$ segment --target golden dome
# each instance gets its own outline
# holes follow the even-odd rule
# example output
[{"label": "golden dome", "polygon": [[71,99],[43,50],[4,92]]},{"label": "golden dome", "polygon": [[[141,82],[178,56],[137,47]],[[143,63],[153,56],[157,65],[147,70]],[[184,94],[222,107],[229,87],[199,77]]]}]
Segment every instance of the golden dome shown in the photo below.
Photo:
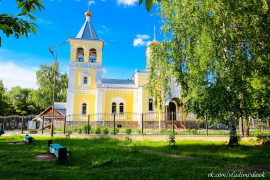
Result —
[{"label": "golden dome", "polygon": [[86,17],[90,16],[89,17],[91,18],[92,17],[92,13],[88,10],[85,14]]},{"label": "golden dome", "polygon": [[160,43],[156,40],[156,35],[154,35],[154,40],[150,43],[147,45],[150,46],[152,44]]}]

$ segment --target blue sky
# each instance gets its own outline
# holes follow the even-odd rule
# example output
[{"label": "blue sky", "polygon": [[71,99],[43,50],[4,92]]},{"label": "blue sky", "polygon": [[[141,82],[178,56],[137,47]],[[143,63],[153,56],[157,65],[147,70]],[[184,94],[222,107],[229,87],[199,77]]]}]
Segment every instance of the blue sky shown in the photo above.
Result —
[{"label": "blue sky", "polygon": [[[35,73],[42,64],[51,64],[54,60],[48,49],[48,46],[55,48],[70,37],[75,37],[85,21],[84,13],[88,10],[88,0],[44,0],[43,5],[46,7],[44,11],[36,13],[36,22],[38,25],[36,36],[32,32],[28,38],[22,37],[16,40],[13,35],[8,38],[1,32],[2,42],[2,47],[0,47],[0,77],[4,82],[5,87],[9,89],[14,86],[19,85],[22,87],[36,88],[36,80]],[[163,36],[159,31],[161,25],[159,16],[153,14],[157,13],[156,6],[148,13],[144,5],[138,6],[138,0],[95,0],[90,7],[92,14],[91,22],[99,38],[105,41],[103,53],[103,67],[106,71],[102,74],[104,78],[112,78],[129,79],[134,73],[136,68],[140,70],[145,68],[145,53],[147,42],[153,41],[153,29],[156,25],[157,40],[162,40]],[[61,72],[68,72],[68,68],[70,55],[70,45],[68,43],[59,48],[58,55],[58,60]],[[15,0],[2,0],[0,3],[0,12],[10,14],[19,14]]]}]

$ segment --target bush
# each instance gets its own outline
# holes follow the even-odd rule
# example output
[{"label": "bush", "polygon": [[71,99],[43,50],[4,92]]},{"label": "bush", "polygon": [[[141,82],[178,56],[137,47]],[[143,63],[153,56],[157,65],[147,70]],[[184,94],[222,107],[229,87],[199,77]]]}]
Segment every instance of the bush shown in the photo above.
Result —
[{"label": "bush", "polygon": [[165,135],[169,133],[168,132],[167,129],[161,129],[160,132],[161,135]]},{"label": "bush", "polygon": [[125,133],[127,134],[131,134],[132,130],[131,128],[127,128],[126,130],[125,128]]},{"label": "bush", "polygon": [[[132,139],[128,137],[125,137],[125,139],[124,144],[128,144],[132,143]],[[129,127],[129,129],[130,129],[130,128]]]},{"label": "bush", "polygon": [[38,131],[34,129],[32,129],[27,131],[29,132],[27,133],[32,134],[37,134]]},{"label": "bush", "polygon": [[[115,134],[118,134],[120,130],[119,128],[115,128]],[[111,129],[110,134],[114,134],[114,129]]]},{"label": "bush", "polygon": [[67,133],[68,134],[73,134],[73,131],[72,130],[68,130]]},{"label": "bush", "polygon": [[141,129],[137,129],[138,136],[139,135],[142,133]]},{"label": "bush", "polygon": [[[82,127],[82,129],[84,133],[84,134],[88,134],[88,123],[85,123]],[[89,133],[91,129],[91,125],[89,123]]]},{"label": "bush", "polygon": [[105,135],[109,133],[109,129],[107,127],[103,127],[101,130],[101,134],[105,134]]},{"label": "bush", "polygon": [[101,134],[101,127],[97,126],[95,129],[95,134]]},{"label": "bush", "polygon": [[191,128],[191,132],[193,135],[197,134],[197,131],[194,127],[192,130]]},{"label": "bush", "polygon": [[175,146],[175,136],[174,135],[170,135],[169,138],[169,145],[172,144]]}]

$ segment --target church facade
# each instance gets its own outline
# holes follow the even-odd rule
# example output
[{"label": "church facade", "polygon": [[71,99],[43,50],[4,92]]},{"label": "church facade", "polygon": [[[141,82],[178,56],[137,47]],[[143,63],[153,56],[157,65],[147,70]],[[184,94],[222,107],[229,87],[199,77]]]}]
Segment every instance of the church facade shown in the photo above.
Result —
[{"label": "church facade", "polygon": [[[146,67],[144,70],[136,71],[130,79],[109,79],[103,78],[102,57],[104,44],[104,40],[99,39],[90,21],[92,14],[88,10],[85,14],[86,20],[76,37],[69,39],[70,45],[70,49],[69,80],[67,92],[66,115],[71,115],[78,114],[77,119],[69,119],[72,120],[88,120],[86,115],[93,114],[105,114],[109,115],[109,118],[113,118],[113,114],[120,116],[124,120],[129,121],[138,120],[140,119],[135,119],[133,113],[141,114],[144,113],[152,114],[148,118],[155,120],[160,120],[160,116],[159,109],[154,108],[154,99],[150,97],[146,88],[148,81],[149,68],[151,56],[149,46],[146,50]],[[176,115],[181,116],[182,121],[188,119],[190,115],[184,113],[183,108],[179,100],[180,94],[180,88],[176,82],[172,80],[170,85],[172,90],[172,97],[167,96],[164,109],[168,112],[172,112]],[[97,121],[102,120],[102,116],[95,116]],[[154,37],[153,43],[158,43]]]}]

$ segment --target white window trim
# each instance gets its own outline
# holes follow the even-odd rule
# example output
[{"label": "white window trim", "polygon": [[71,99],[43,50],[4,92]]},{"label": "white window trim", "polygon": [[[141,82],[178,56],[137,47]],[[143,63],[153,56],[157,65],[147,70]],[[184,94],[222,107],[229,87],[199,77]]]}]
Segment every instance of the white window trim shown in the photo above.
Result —
[{"label": "white window trim", "polygon": [[[156,119],[156,110],[154,106],[154,98],[150,97],[148,97],[147,100],[147,118],[150,119]],[[150,111],[149,110],[149,100],[152,99],[153,100],[152,104],[153,102],[152,106],[154,107],[152,109],[154,110]]]},{"label": "white window trim", "polygon": [[[113,119],[114,117],[115,116],[111,113],[112,111],[112,103],[115,102],[116,104],[116,118],[119,119],[126,119],[126,111],[125,113],[126,108],[126,101],[121,97],[114,97],[110,102],[110,119]],[[123,114],[121,114],[119,113],[120,109],[119,107],[120,103],[124,103],[124,112]],[[123,115],[124,114],[124,117]]]},{"label": "white window trim", "polygon": [[[80,76],[80,84],[84,89],[88,89],[86,88],[91,85],[91,74],[89,73],[81,73]],[[84,77],[87,77],[88,81],[87,80],[87,84],[84,84]]]}]

